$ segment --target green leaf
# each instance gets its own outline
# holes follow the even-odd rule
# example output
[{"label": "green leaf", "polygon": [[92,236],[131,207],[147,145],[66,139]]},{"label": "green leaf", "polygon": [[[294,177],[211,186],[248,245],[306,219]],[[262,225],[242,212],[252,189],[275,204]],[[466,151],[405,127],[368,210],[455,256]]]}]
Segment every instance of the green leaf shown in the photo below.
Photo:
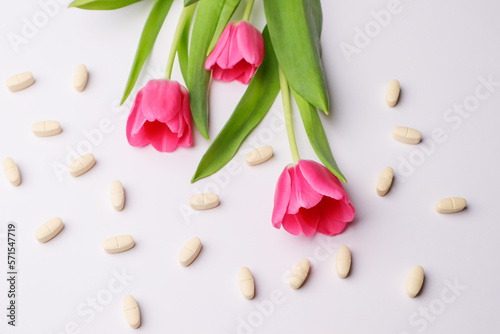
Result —
[{"label": "green leaf", "polygon": [[208,104],[209,86],[211,73],[205,69],[206,56],[209,45],[216,29],[225,0],[201,0],[199,3],[197,13],[194,24],[191,39],[188,63],[187,83],[190,96],[191,113],[194,121],[199,131],[205,139],[209,140],[208,129]]},{"label": "green leaf", "polygon": [[311,104],[328,113],[329,107],[329,96],[322,64],[320,40],[322,17],[320,0],[264,0],[264,6],[270,35],[280,67],[284,73],[290,86]]},{"label": "green leaf", "polygon": [[184,7],[186,7],[199,1],[200,0],[184,0]]},{"label": "green leaf", "polygon": [[121,102],[122,105],[128,97],[136,83],[144,64],[152,50],[153,47],[160,30],[171,7],[173,0],[156,0],[143,29],[142,33],[131,70]]},{"label": "green leaf", "polygon": [[201,160],[191,182],[194,182],[200,179],[211,175],[223,168],[235,155],[245,139],[261,121],[267,113],[276,99],[280,89],[277,60],[272,46],[267,28],[263,32],[265,44],[265,58],[248,87],[245,93],[233,112],[231,116],[221,131],[212,143]]},{"label": "green leaf", "polygon": [[297,92],[293,91],[293,94],[301,115],[304,126],[311,145],[318,157],[329,170],[342,181],[347,182],[345,177],[341,172],[334,158],[326,135],[316,107],[311,104],[301,97]]},{"label": "green leaf", "polygon": [[191,25],[195,9],[196,6],[193,6],[192,11],[188,15],[184,28],[182,32],[181,38],[179,42],[179,46],[177,51],[178,55],[179,62],[183,78],[186,83],[187,81],[188,58],[189,38],[191,29]]},{"label": "green leaf", "polygon": [[76,0],[71,3],[68,7],[76,7],[81,9],[94,10],[112,10],[122,8],[142,0]]},{"label": "green leaf", "polygon": [[216,45],[221,35],[234,13],[241,1],[242,0],[226,0],[218,22],[217,27],[213,36],[209,47],[207,52],[207,56],[212,52]]}]

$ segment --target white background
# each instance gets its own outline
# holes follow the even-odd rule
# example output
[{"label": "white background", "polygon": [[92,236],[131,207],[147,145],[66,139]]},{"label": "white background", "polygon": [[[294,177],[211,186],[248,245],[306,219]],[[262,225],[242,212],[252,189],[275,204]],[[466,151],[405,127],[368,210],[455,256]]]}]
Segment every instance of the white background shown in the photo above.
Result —
[{"label": "white background", "polygon": [[[53,16],[43,22],[42,6],[37,0],[1,2],[0,9],[0,79],[28,70],[33,72],[37,84],[17,94],[1,88],[0,157],[11,156],[18,164],[24,182],[16,189],[0,176],[1,238],[0,333],[132,333],[123,316],[122,302],[125,295],[134,294],[140,306],[144,323],[137,333],[492,333],[500,327],[498,285],[500,253],[498,213],[500,92],[500,86],[465,118],[446,111],[454,105],[472,101],[481,76],[500,82],[499,2],[490,0],[403,1],[386,26],[373,33],[369,43],[347,61],[340,48],[341,43],[355,44],[356,29],[371,28],[372,12],[388,8],[388,0],[322,1],[324,14],[323,55],[332,101],[332,115],[322,118],[336,158],[349,182],[346,187],[357,210],[356,218],[341,235],[331,238],[294,236],[272,227],[270,220],[276,179],[291,159],[282,120],[280,99],[244,147],[272,144],[276,157],[261,166],[248,168],[241,153],[225,171],[193,185],[188,183],[208,143],[197,134],[194,147],[169,154],[156,152],[152,147],[132,148],[127,144],[124,128],[131,101],[122,108],[118,106],[143,25],[153,2],[145,1],[117,11],[101,12],[72,9],[53,1]],[[17,223],[18,253],[18,327],[6,326],[6,232],[8,221]],[[244,92],[243,84],[214,82],[211,95],[210,135],[214,138]],[[183,3],[175,1],[139,85],[163,74],[174,28]],[[54,169],[73,159],[72,151],[90,150],[96,155],[97,165],[88,173],[76,179]],[[221,206],[213,210],[194,214],[185,208],[190,196],[206,189],[220,193]],[[303,256],[313,261],[310,278],[300,291],[292,291],[284,278]],[[35,229],[53,216],[61,216],[66,226],[59,236],[46,244],[39,244],[34,237]],[[181,268],[176,258],[185,241],[199,235],[205,248],[190,268]],[[100,246],[105,239],[120,234],[133,234],[137,246],[124,254],[107,255]],[[433,208],[438,199],[461,195],[469,201],[468,209],[456,215],[438,215]],[[407,275],[417,263],[426,269],[425,286],[420,296],[411,300],[405,293]],[[253,301],[246,301],[239,292],[237,270],[247,265],[254,274],[258,294]],[[419,146],[404,145],[391,139],[391,129],[398,124],[421,130],[424,140]],[[345,281],[335,274],[335,251],[345,243],[353,253],[352,273]],[[60,121],[64,133],[50,138],[36,138],[30,131],[32,122],[53,119]],[[109,202],[109,187],[114,178],[122,181],[128,199],[123,212],[114,212]],[[378,175],[388,165],[397,171],[392,191],[384,198],[376,196],[375,186]],[[80,62],[86,64],[91,75],[85,92],[76,94],[72,86],[73,71]],[[391,110],[384,103],[386,84],[397,77],[403,90],[399,105]],[[33,22],[35,16],[40,28],[15,49],[8,39],[15,34],[22,36],[23,20]],[[302,158],[316,159],[298,118],[296,127]],[[261,29],[264,25],[262,2],[258,0],[251,20]],[[124,285],[116,281],[113,271],[133,276]],[[432,140],[432,133],[439,128],[446,134],[439,144]],[[403,160],[418,164],[411,173],[400,166]],[[456,282],[462,290],[454,293],[446,287]],[[91,299],[97,299],[97,311],[90,311]],[[271,304],[271,294],[280,296],[278,304]],[[177,66],[173,77],[182,80]],[[84,133],[92,133],[92,143]]]}]

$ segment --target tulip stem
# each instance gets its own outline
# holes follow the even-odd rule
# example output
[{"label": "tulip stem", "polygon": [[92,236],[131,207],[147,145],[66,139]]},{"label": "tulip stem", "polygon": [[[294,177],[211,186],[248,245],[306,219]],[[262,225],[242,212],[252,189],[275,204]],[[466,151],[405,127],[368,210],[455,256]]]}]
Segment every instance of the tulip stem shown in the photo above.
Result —
[{"label": "tulip stem", "polygon": [[294,130],[292,114],[291,105],[290,93],[290,89],[286,78],[280,67],[279,72],[281,93],[283,102],[284,113],[287,132],[288,139],[294,163],[298,162],[300,158],[297,146]]},{"label": "tulip stem", "polygon": [[247,21],[249,20],[253,7],[254,3],[255,0],[248,0],[248,2],[245,9],[242,20]]},{"label": "tulip stem", "polygon": [[167,64],[165,75],[166,80],[171,78],[171,77],[175,56],[178,50],[180,40],[186,23],[189,16],[192,14],[196,7],[196,3],[191,5],[184,8],[181,14],[174,36],[168,59]]}]

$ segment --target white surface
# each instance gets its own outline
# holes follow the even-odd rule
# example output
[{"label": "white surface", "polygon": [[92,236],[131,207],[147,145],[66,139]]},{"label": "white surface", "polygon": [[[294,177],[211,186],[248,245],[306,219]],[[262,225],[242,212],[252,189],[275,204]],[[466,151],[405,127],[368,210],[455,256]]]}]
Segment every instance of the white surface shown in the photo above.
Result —
[{"label": "white surface", "polygon": [[[190,186],[189,180],[208,144],[197,134],[193,149],[180,149],[172,154],[160,154],[151,147],[139,149],[127,145],[124,128],[130,105],[117,107],[151,1],[113,12],[94,12],[58,7],[53,17],[15,53],[7,37],[10,32],[20,34],[24,18],[29,20],[42,10],[37,0],[1,2],[0,9],[0,79],[28,70],[34,73],[36,85],[16,94],[0,89],[1,110],[0,135],[0,157],[13,156],[21,171],[23,182],[17,189],[0,177],[1,234],[9,221],[17,223],[19,259],[18,328],[6,326],[6,280],[0,279],[0,333],[132,333],[124,318],[122,303],[125,294],[136,296],[144,321],[137,333],[237,333],[242,319],[257,325],[238,333],[495,333],[500,326],[498,285],[500,253],[498,214],[499,158],[500,87],[460,124],[443,120],[447,110],[474,93],[480,76],[500,81],[499,2],[491,0],[402,1],[402,11],[348,64],[339,46],[343,42],[353,44],[356,26],[362,28],[372,20],[370,12],[387,8],[388,0],[324,1],[323,56],[333,103],[331,117],[323,118],[335,155],[349,182],[347,189],[357,210],[357,218],[339,237],[297,237],[273,228],[270,221],[276,179],[291,158],[282,121],[280,100],[246,144],[246,148],[224,172]],[[90,145],[98,164],[88,173],[76,179],[64,174],[60,181],[52,165],[72,160],[69,151],[89,148],[84,132],[98,129],[103,121],[111,129]],[[210,130],[212,138],[220,130],[246,87],[215,82],[212,87]],[[159,38],[143,81],[162,75],[181,2],[176,1]],[[220,193],[221,207],[185,217],[182,213],[191,195],[203,189]],[[444,130],[446,137],[410,176],[403,178],[399,163],[429,146],[435,128]],[[293,292],[283,279],[303,256],[312,259],[311,276],[301,289]],[[60,216],[67,227],[54,240],[42,245],[33,238],[36,228],[51,217]],[[113,256],[103,252],[102,241],[118,234],[133,234],[137,244],[133,250]],[[176,258],[186,240],[199,235],[204,247],[198,259],[188,269],[180,266]],[[413,300],[405,295],[406,278],[416,264],[424,266],[427,281],[421,295]],[[468,209],[456,215],[438,215],[433,208],[438,199],[461,195],[469,201]],[[402,145],[391,138],[391,129],[398,124],[420,130],[425,138],[419,146]],[[343,243],[351,248],[353,259],[352,275],[342,281],[335,274],[335,254]],[[255,277],[257,294],[252,302],[241,297],[238,284],[239,267],[248,265]],[[266,144],[273,145],[276,157],[257,167],[245,166],[247,149]],[[30,132],[31,123],[49,119],[60,120],[64,133],[51,138],[37,138]],[[128,198],[124,211],[115,213],[109,201],[109,185],[115,178],[122,181]],[[386,165],[394,167],[396,174],[392,190],[384,199],[375,194],[377,176]],[[402,97],[395,110],[385,106],[386,84],[395,77],[402,83]],[[76,94],[72,85],[73,71],[83,62],[90,72],[87,90]],[[116,283],[112,272],[124,270],[134,278],[109,295],[109,284]],[[314,158],[300,123],[296,123],[302,158]],[[282,295],[280,304],[258,316],[259,305],[268,306],[272,292]],[[446,291],[446,280],[467,286],[457,297]],[[263,4],[257,0],[253,20],[263,27]],[[88,303],[97,297],[101,302],[92,316]],[[427,320],[417,312],[433,307]],[[5,262],[6,255],[4,238],[0,258]],[[173,77],[181,78],[178,68]]]}]

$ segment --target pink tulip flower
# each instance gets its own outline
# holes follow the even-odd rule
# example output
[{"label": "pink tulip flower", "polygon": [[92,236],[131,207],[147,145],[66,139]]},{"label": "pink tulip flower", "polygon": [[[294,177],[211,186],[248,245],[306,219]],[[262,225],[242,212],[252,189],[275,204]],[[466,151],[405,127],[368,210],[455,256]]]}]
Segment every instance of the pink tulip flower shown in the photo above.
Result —
[{"label": "pink tulip flower", "polygon": [[353,220],[355,215],[355,209],[339,180],[325,167],[313,161],[305,160],[299,160],[298,164],[285,167],[278,181],[275,194],[272,222],[274,227],[279,229],[282,225],[285,230],[294,235],[298,235],[302,233],[306,236],[310,236],[317,232],[331,236],[341,233],[344,229],[347,223]]},{"label": "pink tulip flower", "polygon": [[175,81],[163,79],[164,80],[151,80],[141,89],[137,95],[131,112],[128,118],[126,129],[127,138],[130,145],[136,147],[141,147],[150,144],[157,150],[161,152],[171,152],[177,149],[177,147],[187,147],[192,146],[193,140],[191,125],[191,112],[189,98],[189,94],[186,88]]},{"label": "pink tulip flower", "polygon": [[213,51],[208,58],[205,64],[206,71],[214,71],[212,75],[214,79],[225,81],[232,81],[237,80],[247,85],[251,80],[257,69],[262,64],[264,57],[264,40],[262,34],[252,25],[245,20],[240,22],[231,22],[225,29],[219,39]]}]

